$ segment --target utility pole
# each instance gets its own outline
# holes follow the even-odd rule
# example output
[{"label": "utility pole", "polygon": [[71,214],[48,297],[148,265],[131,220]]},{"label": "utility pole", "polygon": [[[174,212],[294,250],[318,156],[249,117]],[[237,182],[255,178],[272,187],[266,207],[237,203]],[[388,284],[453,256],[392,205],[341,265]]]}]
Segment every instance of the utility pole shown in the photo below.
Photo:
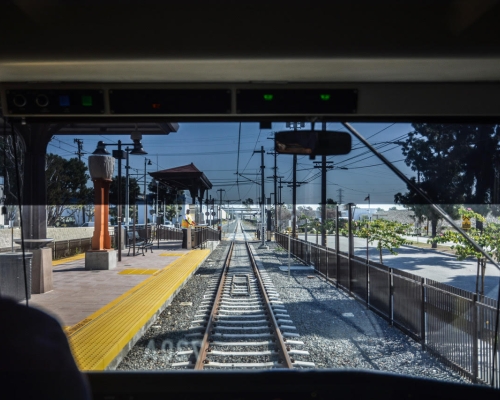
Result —
[{"label": "utility pole", "polygon": [[265,195],[264,172],[265,167],[264,164],[264,155],[265,153],[264,146],[261,146],[261,151],[254,151],[254,153],[261,153],[261,200],[262,198],[261,205],[261,245],[258,247],[261,249],[269,249],[265,244],[265,206],[266,200]]},{"label": "utility pole", "polygon": [[302,186],[300,185],[308,183],[303,181],[297,182],[295,178],[293,181],[282,182],[286,183],[288,187],[292,187],[293,200],[292,219],[292,223],[294,227],[292,229],[292,236],[295,237],[294,234],[295,236],[296,229],[294,228],[296,223],[296,188]]},{"label": "utility pole", "polygon": [[[292,235],[295,239],[296,233],[296,192],[297,184],[296,179],[297,179],[296,175],[297,165],[297,155],[293,153],[293,176],[292,199],[293,204],[292,217]],[[305,125],[304,123],[296,122],[291,123],[287,123],[287,127],[293,126],[294,131],[297,131],[297,127],[304,127]]]},{"label": "utility pole", "polygon": [[280,179],[278,188],[279,190],[279,197],[278,202],[280,209],[279,207],[279,211],[277,219],[278,231],[279,229],[279,225],[281,222],[281,208],[283,204],[282,202],[281,189],[283,188],[282,183],[282,176],[280,176],[279,179],[279,181]]},{"label": "utility pole", "polygon": [[338,188],[339,198],[339,204],[343,204],[342,199],[342,193],[343,189],[341,187],[339,190]]},{"label": "utility pole", "polygon": [[277,200],[277,171],[277,157],[278,153],[274,151],[273,152],[269,152],[266,154],[273,155],[274,155],[274,160],[273,175],[266,178],[272,178],[274,183],[274,223],[275,229],[276,231],[277,217],[277,205],[278,201]]},{"label": "utility pole", "polygon": [[78,158],[81,162],[81,158],[83,154],[87,154],[84,152],[83,151],[83,140],[81,139],[74,139],[74,143],[77,143],[78,149],[78,151],[74,153],[78,155]]},{"label": "utility pole", "polygon": [[[81,139],[74,139],[74,143],[77,143],[78,149],[78,151],[74,153],[77,154],[79,161],[81,161],[82,155],[87,154],[83,152],[83,140]],[[85,219],[86,214],[85,205],[82,205],[82,222],[83,224],[87,221]]]},{"label": "utility pole", "polygon": [[218,215],[219,221],[219,226],[221,230],[222,228],[222,192],[226,192],[225,191],[224,189],[218,189],[217,192],[220,192],[220,198],[219,213],[219,217]]},{"label": "utility pole", "polygon": [[[326,174],[327,170],[333,168],[333,162],[327,162],[324,154],[321,162],[315,162],[314,168],[321,168],[321,224],[322,222],[321,231],[321,244],[326,247],[326,232],[325,223],[327,218],[326,205],[326,188],[327,190],[326,181]],[[326,124],[324,122],[324,127]]]}]

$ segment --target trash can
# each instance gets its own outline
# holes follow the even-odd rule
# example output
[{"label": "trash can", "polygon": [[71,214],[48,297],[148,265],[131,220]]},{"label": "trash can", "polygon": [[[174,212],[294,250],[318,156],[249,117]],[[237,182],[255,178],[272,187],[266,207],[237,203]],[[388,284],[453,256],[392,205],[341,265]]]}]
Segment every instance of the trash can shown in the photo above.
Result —
[{"label": "trash can", "polygon": [[[3,297],[8,297],[19,302],[26,299],[26,287],[22,253],[16,252],[10,252],[6,253],[0,253],[0,295]],[[31,299],[31,289],[32,261],[33,255],[30,251],[25,253],[26,265],[26,275],[28,291],[28,299]]]}]

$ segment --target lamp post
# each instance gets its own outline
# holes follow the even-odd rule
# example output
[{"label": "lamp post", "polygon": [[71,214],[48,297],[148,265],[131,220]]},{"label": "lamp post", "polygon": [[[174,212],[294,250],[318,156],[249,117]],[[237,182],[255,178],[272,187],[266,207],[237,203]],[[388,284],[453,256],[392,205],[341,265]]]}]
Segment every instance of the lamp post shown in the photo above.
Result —
[{"label": "lamp post", "polygon": [[96,149],[92,154],[97,155],[109,155],[110,153],[106,150],[106,146],[118,146],[118,150],[113,150],[112,156],[116,159],[118,159],[118,168],[117,191],[117,223],[118,227],[117,232],[118,261],[121,261],[121,159],[128,159],[128,152],[122,150],[122,145],[130,145],[134,147],[130,152],[130,154],[137,155],[143,155],[147,154],[142,147],[140,138],[134,138],[132,144],[122,144],[121,139],[116,143],[107,144],[101,141],[98,142]]},{"label": "lamp post", "polygon": [[146,243],[148,240],[148,226],[147,207],[147,202],[146,187],[147,189],[146,180],[146,171],[147,165],[152,165],[152,161],[150,159],[146,158],[145,157],[144,164],[144,202],[145,208],[144,206],[145,212],[145,235]]},{"label": "lamp post", "polygon": [[133,149],[129,149],[129,147],[126,147],[125,151],[127,152],[126,163],[126,173],[125,194],[125,217],[127,229],[128,229],[129,225],[130,216],[130,212],[129,207],[130,209],[129,200],[130,195],[129,190],[129,183],[130,185],[129,178],[130,180],[129,173],[129,169],[130,169],[128,156],[130,152]]}]

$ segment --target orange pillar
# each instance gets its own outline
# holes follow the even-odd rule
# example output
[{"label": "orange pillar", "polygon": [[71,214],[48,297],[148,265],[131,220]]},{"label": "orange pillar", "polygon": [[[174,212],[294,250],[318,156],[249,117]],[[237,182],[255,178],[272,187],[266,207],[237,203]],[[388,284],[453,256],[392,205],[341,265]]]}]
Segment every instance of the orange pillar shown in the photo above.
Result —
[{"label": "orange pillar", "polygon": [[109,209],[109,188],[112,180],[98,179],[93,179],[95,195],[94,198],[95,211],[94,218],[94,231],[92,239],[92,250],[107,250],[111,249],[111,240],[108,227]]}]

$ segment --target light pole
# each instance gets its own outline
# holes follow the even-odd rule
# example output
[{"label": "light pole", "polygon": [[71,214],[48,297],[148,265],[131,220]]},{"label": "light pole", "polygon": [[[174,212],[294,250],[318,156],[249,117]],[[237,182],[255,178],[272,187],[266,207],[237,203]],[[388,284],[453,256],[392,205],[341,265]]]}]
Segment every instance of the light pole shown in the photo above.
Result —
[{"label": "light pole", "polygon": [[[118,146],[118,150],[113,150],[112,155],[115,159],[118,159],[117,199],[117,223],[118,227],[117,232],[118,261],[121,261],[121,159],[128,159],[128,155],[127,152],[122,150],[122,143],[120,139],[117,144],[107,144],[102,141],[98,142],[96,149],[92,154],[96,155],[100,154],[105,156],[111,154],[106,150],[106,146]],[[132,144],[125,144],[133,146],[133,147],[129,154],[138,155],[143,155],[148,154],[142,147],[140,138],[134,139]]]},{"label": "light pole", "polygon": [[130,209],[129,200],[130,195],[129,190],[129,169],[130,169],[128,156],[131,150],[127,146],[125,150],[127,152],[126,163],[126,167],[125,165],[126,170],[125,197],[125,217],[127,229],[128,231],[130,216],[130,212],[129,207]]},{"label": "light pole", "polygon": [[148,240],[148,226],[147,207],[147,202],[146,187],[147,189],[146,182],[146,171],[147,165],[152,165],[152,161],[150,159],[146,158],[145,157],[144,164],[144,202],[145,208],[144,206],[145,212],[145,235],[146,243]]}]

